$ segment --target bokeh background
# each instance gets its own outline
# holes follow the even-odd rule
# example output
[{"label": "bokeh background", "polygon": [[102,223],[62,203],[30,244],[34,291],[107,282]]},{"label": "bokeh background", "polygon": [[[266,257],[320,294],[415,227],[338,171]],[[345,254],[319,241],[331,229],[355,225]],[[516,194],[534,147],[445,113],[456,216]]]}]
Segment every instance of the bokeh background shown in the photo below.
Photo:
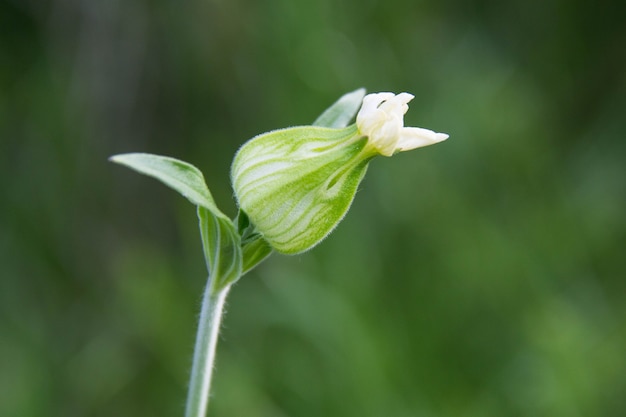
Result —
[{"label": "bokeh background", "polygon": [[348,217],[329,238],[311,252],[297,257],[274,256],[240,281],[230,294],[218,355],[210,416],[287,417],[626,416],[626,28],[623,2],[562,1],[360,0],[333,1],[157,0],[0,0],[0,416],[182,416],[197,313],[206,275],[193,206],[157,182],[106,161],[114,153],[141,151],[174,156],[200,166],[220,207],[231,216],[236,212],[228,177],[231,156],[245,140],[263,131],[310,122],[343,93],[365,86],[369,91],[408,91],[415,94],[406,122],[451,134],[445,143],[373,162]]}]

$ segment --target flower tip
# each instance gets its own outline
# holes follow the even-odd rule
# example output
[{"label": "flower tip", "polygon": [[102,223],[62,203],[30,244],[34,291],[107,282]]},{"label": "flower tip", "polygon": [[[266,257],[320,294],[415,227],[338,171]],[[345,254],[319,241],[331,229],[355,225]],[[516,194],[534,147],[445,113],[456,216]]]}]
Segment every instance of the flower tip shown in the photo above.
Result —
[{"label": "flower tip", "polygon": [[445,140],[449,138],[449,135],[444,133],[436,133],[434,138],[437,143]]},{"label": "flower tip", "polygon": [[405,104],[406,104],[413,100],[415,96],[413,94],[406,92],[402,92],[396,96],[399,101]]}]

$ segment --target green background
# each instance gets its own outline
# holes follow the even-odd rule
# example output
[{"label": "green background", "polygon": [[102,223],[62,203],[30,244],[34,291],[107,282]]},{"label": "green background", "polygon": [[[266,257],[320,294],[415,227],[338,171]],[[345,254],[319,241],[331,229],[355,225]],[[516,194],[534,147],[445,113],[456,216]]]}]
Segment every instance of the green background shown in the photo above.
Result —
[{"label": "green background", "polygon": [[373,161],[348,216],[332,235],[309,253],[293,257],[275,255],[239,282],[230,294],[217,359],[210,416],[287,417],[625,416],[626,410],[626,31],[623,2],[407,0],[295,1],[0,0],[0,416],[182,416],[197,314],[206,274],[193,206],[157,182],[106,161],[111,154],[139,151],[175,156],[201,168],[220,208],[230,215],[236,214],[227,172],[234,152],[248,138],[271,129],[309,123],[343,93],[359,88],[416,94],[405,123],[451,134],[445,143]]}]

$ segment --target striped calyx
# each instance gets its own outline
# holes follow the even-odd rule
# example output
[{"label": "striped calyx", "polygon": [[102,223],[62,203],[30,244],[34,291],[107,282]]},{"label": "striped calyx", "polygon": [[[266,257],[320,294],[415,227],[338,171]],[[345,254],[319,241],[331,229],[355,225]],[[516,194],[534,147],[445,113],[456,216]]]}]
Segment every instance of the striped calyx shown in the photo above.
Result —
[{"label": "striped calyx", "polygon": [[376,153],[366,146],[367,138],[360,134],[355,124],[342,129],[311,126],[295,127],[273,131],[255,137],[242,146],[235,156],[231,171],[231,178],[238,204],[265,239],[278,252],[293,254],[308,250],[325,238],[339,223],[351,205],[358,186],[366,171],[368,162]]}]

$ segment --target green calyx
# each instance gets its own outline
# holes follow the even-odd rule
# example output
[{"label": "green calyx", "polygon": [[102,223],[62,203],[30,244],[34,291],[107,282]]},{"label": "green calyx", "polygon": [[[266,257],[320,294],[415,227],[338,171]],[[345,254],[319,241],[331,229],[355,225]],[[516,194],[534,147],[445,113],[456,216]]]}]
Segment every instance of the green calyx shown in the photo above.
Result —
[{"label": "green calyx", "polygon": [[358,186],[366,171],[368,162],[376,154],[366,147],[367,139],[360,135],[355,124],[344,128],[330,128],[311,126],[289,128],[262,134],[252,139],[241,147],[232,164],[231,177],[237,200],[241,208],[269,244],[279,252],[290,254],[303,252],[313,247],[325,238],[340,222],[352,203]]}]

